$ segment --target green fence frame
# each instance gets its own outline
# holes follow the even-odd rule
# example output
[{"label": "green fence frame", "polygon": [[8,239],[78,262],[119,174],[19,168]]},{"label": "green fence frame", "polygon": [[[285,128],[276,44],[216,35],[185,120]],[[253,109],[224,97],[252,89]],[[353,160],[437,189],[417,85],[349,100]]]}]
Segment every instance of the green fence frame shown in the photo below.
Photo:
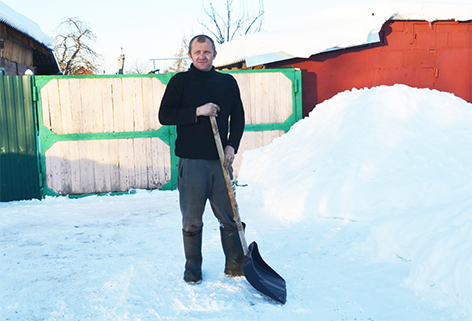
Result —
[{"label": "green fence frame", "polygon": [[[178,158],[174,155],[175,148],[176,130],[175,126],[162,126],[159,130],[153,131],[131,132],[95,133],[71,134],[57,135],[43,125],[40,91],[47,83],[53,79],[78,78],[122,78],[155,77],[166,86],[175,73],[167,73],[165,74],[146,74],[124,75],[99,75],[77,76],[35,76],[36,81],[34,89],[34,93],[38,98],[37,111],[39,135],[40,147],[40,162],[42,170],[40,174],[40,183],[42,187],[43,195],[50,195],[57,196],[58,194],[47,187],[46,182],[46,169],[44,153],[54,144],[61,141],[101,140],[108,139],[121,139],[144,138],[157,137],[169,145],[171,154],[171,178],[169,182],[161,188],[164,190],[172,190],[177,188],[177,164]],[[224,73],[234,74],[239,73],[283,73],[292,83],[292,89],[293,113],[286,121],[282,123],[246,125],[245,131],[256,131],[279,130],[288,131],[292,125],[302,118],[301,70],[290,68],[283,68],[281,69],[241,70],[221,71]]]}]

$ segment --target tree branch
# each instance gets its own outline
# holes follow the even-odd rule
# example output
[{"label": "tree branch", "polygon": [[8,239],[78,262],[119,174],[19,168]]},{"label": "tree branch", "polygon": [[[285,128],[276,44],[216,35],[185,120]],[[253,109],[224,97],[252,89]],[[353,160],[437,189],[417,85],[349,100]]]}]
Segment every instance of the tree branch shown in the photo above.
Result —
[{"label": "tree branch", "polygon": [[[205,5],[205,0],[203,0],[202,7],[208,22],[200,21],[200,24],[211,34],[215,37],[215,41],[219,44],[232,40],[239,35],[243,35],[260,31],[262,27],[264,11],[263,6],[263,0],[259,0],[257,13],[253,14],[254,11],[249,12],[247,9],[247,0],[225,0],[223,9],[219,12],[215,7],[212,2],[209,2],[209,8]],[[238,1],[246,1],[242,9],[243,10],[235,11],[235,3]],[[256,28],[253,27],[258,24],[260,25]]]}]

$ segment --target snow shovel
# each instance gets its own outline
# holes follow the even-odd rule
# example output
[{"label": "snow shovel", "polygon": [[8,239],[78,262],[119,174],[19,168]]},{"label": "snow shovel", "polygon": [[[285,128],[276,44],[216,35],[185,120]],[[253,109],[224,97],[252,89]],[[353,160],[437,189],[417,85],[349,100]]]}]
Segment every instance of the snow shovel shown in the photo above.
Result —
[{"label": "snow shovel", "polygon": [[243,264],[243,271],[247,280],[256,290],[280,303],[285,304],[286,300],[286,285],[285,280],[270,267],[266,263],[262,258],[259,252],[256,242],[252,242],[248,249],[242,223],[239,214],[238,207],[236,203],[235,197],[228,171],[224,166],[224,152],[215,116],[210,116],[210,120],[219,156],[220,161],[224,176],[234,215],[234,219],[236,223],[244,254],[246,258]]}]

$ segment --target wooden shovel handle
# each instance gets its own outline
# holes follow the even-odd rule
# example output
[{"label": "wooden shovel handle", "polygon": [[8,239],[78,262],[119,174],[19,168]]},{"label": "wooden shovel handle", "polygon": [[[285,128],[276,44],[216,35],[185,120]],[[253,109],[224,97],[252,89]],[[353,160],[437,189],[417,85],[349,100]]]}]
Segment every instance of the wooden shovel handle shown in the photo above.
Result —
[{"label": "wooden shovel handle", "polygon": [[220,162],[225,180],[228,192],[230,199],[235,221],[237,225],[238,232],[240,237],[241,243],[245,257],[249,252],[245,237],[244,230],[240,217],[239,212],[231,182],[231,180],[228,171],[224,165],[225,156],[215,116],[210,116],[210,120],[218,153]]}]

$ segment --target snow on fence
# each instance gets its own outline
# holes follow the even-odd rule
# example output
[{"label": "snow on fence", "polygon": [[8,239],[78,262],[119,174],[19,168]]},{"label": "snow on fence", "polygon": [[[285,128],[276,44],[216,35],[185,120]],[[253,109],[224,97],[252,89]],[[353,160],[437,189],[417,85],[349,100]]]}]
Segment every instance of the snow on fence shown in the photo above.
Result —
[{"label": "snow on fence", "polygon": [[[36,77],[39,97],[38,112],[43,193],[51,195],[68,195],[124,192],[134,189],[174,189],[176,185],[176,165],[177,159],[174,155],[175,130],[174,126],[162,126],[158,120],[159,105],[167,83],[172,74],[160,75],[80,76],[44,76]],[[295,68],[263,71],[230,71],[238,82],[246,114],[246,130],[234,165],[236,175],[240,166],[244,150],[265,146],[288,130],[301,116],[301,72]]]}]

